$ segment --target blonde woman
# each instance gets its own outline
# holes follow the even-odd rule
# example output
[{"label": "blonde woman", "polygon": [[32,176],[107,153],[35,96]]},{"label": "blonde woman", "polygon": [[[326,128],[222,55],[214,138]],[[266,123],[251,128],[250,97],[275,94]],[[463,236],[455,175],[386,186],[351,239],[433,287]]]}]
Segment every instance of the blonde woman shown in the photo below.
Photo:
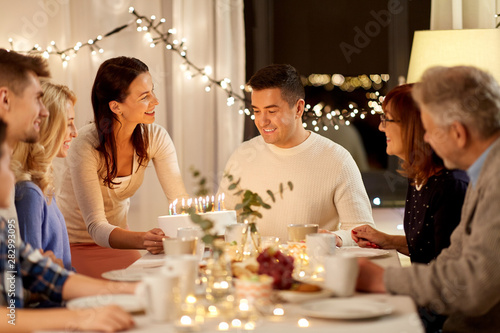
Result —
[{"label": "blonde woman", "polygon": [[49,111],[49,117],[42,120],[40,126],[40,140],[36,143],[19,143],[14,151],[12,164],[16,179],[15,194],[15,203],[18,216],[21,235],[22,239],[34,248],[39,248],[45,251],[52,251],[57,258],[61,259],[66,269],[71,270],[71,256],[67,231],[64,218],[56,204],[52,162],[55,157],[66,157],[71,141],[78,135],[74,124],[76,96],[68,87],[47,82],[42,82],[43,96],[43,103]]}]

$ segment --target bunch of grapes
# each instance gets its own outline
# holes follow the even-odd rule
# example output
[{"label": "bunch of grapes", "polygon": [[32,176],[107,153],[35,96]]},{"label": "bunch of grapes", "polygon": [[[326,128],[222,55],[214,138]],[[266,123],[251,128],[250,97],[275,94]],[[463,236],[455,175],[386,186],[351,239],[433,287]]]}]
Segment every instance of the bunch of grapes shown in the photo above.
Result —
[{"label": "bunch of grapes", "polygon": [[290,289],[293,283],[292,273],[294,268],[293,261],[294,261],[293,257],[284,255],[279,250],[275,250],[271,248],[268,248],[258,255],[257,260],[259,264],[258,274],[267,274],[273,278],[273,288],[281,290]]}]

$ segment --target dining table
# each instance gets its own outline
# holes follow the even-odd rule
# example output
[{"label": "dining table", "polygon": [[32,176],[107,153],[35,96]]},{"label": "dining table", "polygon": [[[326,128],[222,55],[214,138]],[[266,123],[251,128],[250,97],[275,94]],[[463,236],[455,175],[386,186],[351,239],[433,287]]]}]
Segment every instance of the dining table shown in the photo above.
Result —
[{"label": "dining table", "polygon": [[[328,299],[336,299],[339,304],[351,302],[376,301],[387,305],[392,309],[389,314],[370,318],[348,319],[324,319],[304,314],[304,302],[292,303],[283,302],[279,305],[283,310],[283,315],[278,316],[262,314],[252,331],[257,332],[289,333],[300,332],[347,332],[351,333],[382,332],[393,332],[420,333],[425,331],[418,314],[416,306],[412,299],[408,296],[385,294],[373,294],[356,292],[353,296],[342,298],[332,297]],[[134,314],[135,326],[130,332],[158,333],[181,332],[197,331],[187,327],[182,327],[172,322],[155,322],[143,312]],[[161,266],[165,258],[164,254],[154,255],[150,253],[146,253],[129,267],[131,271]],[[401,266],[396,250],[387,250],[385,255],[367,258],[383,267]],[[197,328],[198,332],[217,332],[226,331],[215,325],[207,324]],[[244,329],[228,328],[227,332],[237,332],[244,331]],[[323,300],[311,300],[310,303],[318,302]]]}]

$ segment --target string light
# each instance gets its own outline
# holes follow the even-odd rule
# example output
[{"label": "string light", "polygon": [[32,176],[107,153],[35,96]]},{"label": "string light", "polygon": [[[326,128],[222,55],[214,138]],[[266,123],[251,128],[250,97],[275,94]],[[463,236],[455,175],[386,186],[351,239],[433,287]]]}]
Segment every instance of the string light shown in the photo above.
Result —
[{"label": "string light", "polygon": [[[190,80],[199,75],[205,84],[205,92],[211,92],[213,85],[220,88],[227,94],[226,105],[231,106],[237,102],[241,105],[238,110],[239,114],[249,116],[252,120],[256,119],[246,106],[251,103],[245,98],[245,92],[251,92],[251,87],[244,85],[239,85],[240,92],[233,90],[230,78],[219,80],[212,77],[213,71],[211,66],[200,67],[191,62],[188,56],[187,40],[176,36],[177,32],[176,28],[169,28],[166,33],[159,30],[166,21],[164,17],[158,20],[154,14],[149,17],[141,15],[131,6],[127,11],[135,17],[127,23],[119,26],[103,35],[98,35],[94,38],[88,39],[86,43],[78,42],[73,46],[63,49],[59,49],[54,41],[51,41],[50,46],[44,49],[39,44],[35,44],[31,50],[16,52],[40,55],[47,59],[51,56],[57,56],[61,58],[63,68],[67,68],[69,62],[81,49],[88,47],[92,55],[102,54],[105,50],[97,43],[120,32],[131,25],[135,25],[138,32],[145,32],[145,38],[150,48],[155,48],[158,44],[163,43],[166,50],[175,52],[183,59],[182,70],[186,79]],[[361,75],[356,77],[345,77],[340,74],[311,74],[306,79],[306,85],[323,86],[328,90],[338,87],[342,90],[349,92],[359,88],[370,89],[375,89],[375,93],[367,93],[367,98],[371,100],[368,105],[370,109],[370,114],[374,115],[381,112],[381,104],[383,98],[378,91],[389,78],[388,74]],[[317,103],[312,110],[310,105],[306,105],[303,117],[303,127],[308,127],[307,122],[312,122],[313,129],[317,132],[321,129],[325,131],[331,127],[338,130],[340,124],[350,125],[350,119],[359,116],[360,119],[365,119],[368,112],[362,108],[358,109],[354,102],[348,105],[349,110],[330,112],[331,107],[322,103]],[[10,49],[14,50],[14,39],[9,38]]]}]

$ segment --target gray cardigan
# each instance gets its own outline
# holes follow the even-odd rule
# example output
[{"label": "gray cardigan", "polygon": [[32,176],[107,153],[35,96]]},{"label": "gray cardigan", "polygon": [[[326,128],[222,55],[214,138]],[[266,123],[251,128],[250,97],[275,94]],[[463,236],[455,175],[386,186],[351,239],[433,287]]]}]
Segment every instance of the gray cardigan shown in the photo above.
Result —
[{"label": "gray cardigan", "polygon": [[387,268],[384,277],[385,285],[388,291],[395,294],[410,295],[419,306],[426,306],[438,313],[450,315],[442,330],[456,332],[500,332],[500,139],[497,139],[493,144],[480,173],[476,186],[469,184],[461,214],[461,221],[451,236],[451,245],[428,265],[418,264],[403,268]]}]

